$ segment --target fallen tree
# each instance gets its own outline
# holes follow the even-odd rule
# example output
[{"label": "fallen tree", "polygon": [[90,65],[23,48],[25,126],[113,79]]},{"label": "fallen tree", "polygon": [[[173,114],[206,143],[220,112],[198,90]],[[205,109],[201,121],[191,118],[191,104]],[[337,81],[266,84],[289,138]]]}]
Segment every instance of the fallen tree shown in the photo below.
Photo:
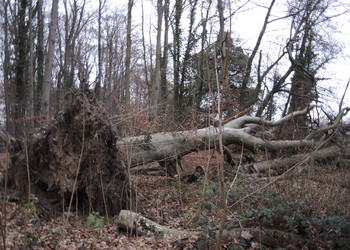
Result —
[{"label": "fallen tree", "polygon": [[176,174],[176,163],[182,156],[194,151],[213,148],[218,142],[221,130],[224,145],[236,144],[241,145],[253,152],[264,150],[275,152],[292,149],[308,148],[312,150],[324,140],[319,134],[337,127],[343,116],[347,114],[349,108],[343,109],[333,124],[312,133],[303,140],[270,140],[264,139],[253,133],[259,126],[270,127],[275,127],[298,116],[306,115],[314,105],[290,114],[277,121],[268,121],[258,117],[242,116],[223,125],[222,129],[211,126],[203,129],[151,134],[132,137],[118,138],[118,132],[109,119],[106,111],[89,92],[75,91],[73,95],[72,102],[56,119],[25,140],[10,139],[10,155],[11,167],[9,173],[9,183],[19,190],[24,194],[31,190],[45,194],[49,193],[50,199],[54,199],[70,209],[72,202],[83,209],[98,211],[111,215],[118,214],[121,209],[133,209],[136,203],[135,194],[130,178],[128,169],[134,166],[157,161],[163,166],[170,166],[168,173]]},{"label": "fallen tree", "polygon": [[[168,162],[172,167],[179,157],[194,151],[209,149],[213,148],[218,143],[220,130],[216,127],[211,126],[202,129],[173,132],[167,132],[131,137],[123,138],[117,141],[117,148],[127,156],[126,161],[130,167],[131,167],[155,161]],[[222,131],[223,145],[235,144],[243,146],[253,152],[260,150],[266,150],[270,152],[277,152],[290,149],[296,149],[307,148],[312,149],[319,145],[327,138],[319,136],[319,135],[337,127],[342,119],[350,109],[346,108],[342,109],[334,123],[328,126],[320,128],[319,130],[314,131],[302,140],[266,140],[252,134],[255,129],[260,126],[271,127],[276,127],[296,117],[305,115],[316,106],[311,106],[300,111],[294,112],[276,121],[270,121],[257,117],[243,116],[233,120],[223,125]]]},{"label": "fallen tree", "polygon": [[[293,155],[293,156],[263,161],[245,165],[245,168],[252,172],[264,172],[269,170],[273,170],[279,174],[281,174],[298,163],[303,161],[304,159],[308,159],[307,163],[308,162],[325,162],[339,158],[343,160],[349,156],[344,152],[342,152],[341,148],[337,146],[331,146],[326,148],[307,153]],[[343,161],[339,161],[340,164]]]},{"label": "fallen tree", "polygon": [[[139,235],[143,235],[161,237],[180,237],[184,238],[192,235],[199,236],[204,232],[200,231],[186,231],[173,229],[159,224],[135,212],[126,210],[121,210],[116,220],[117,225],[121,228],[129,232]],[[306,240],[298,235],[281,231],[271,229],[249,228],[237,228],[229,230],[224,230],[224,237],[241,238],[249,241],[254,240],[265,246],[273,248],[277,246],[284,247],[288,247],[288,245],[292,244],[300,246],[305,246],[314,247],[316,246],[314,242]]]}]

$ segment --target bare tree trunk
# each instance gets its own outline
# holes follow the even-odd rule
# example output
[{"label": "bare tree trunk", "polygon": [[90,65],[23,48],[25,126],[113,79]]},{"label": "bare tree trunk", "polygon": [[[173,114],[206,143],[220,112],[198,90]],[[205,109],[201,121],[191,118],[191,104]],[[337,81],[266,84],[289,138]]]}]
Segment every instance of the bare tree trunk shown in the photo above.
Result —
[{"label": "bare tree trunk", "polygon": [[[117,147],[121,152],[125,152],[131,160],[130,164],[133,166],[166,159],[172,159],[189,153],[198,150],[208,149],[208,145],[212,148],[218,144],[219,129],[211,126],[205,128],[196,130],[158,133],[154,134],[123,138],[117,142]],[[308,107],[301,111],[294,112],[277,121],[268,121],[258,117],[244,116],[231,121],[223,125],[222,132],[222,137],[223,145],[235,144],[242,145],[246,148],[254,152],[258,150],[267,150],[273,152],[288,149],[302,147],[313,147],[315,144],[314,140],[310,138],[299,140],[268,141],[250,134],[255,127],[262,125],[271,127],[280,125],[288,121],[294,117],[304,115],[309,111]]]},{"label": "bare tree trunk", "polygon": [[50,100],[51,82],[53,62],[55,46],[56,41],[57,37],[57,32],[58,10],[58,0],[52,0],[51,14],[51,18],[49,30],[48,45],[48,50],[45,61],[45,68],[43,85],[42,98],[42,111],[43,115],[48,116],[50,116]]},{"label": "bare tree trunk", "polygon": [[36,48],[37,64],[36,66],[37,70],[36,83],[33,87],[33,105],[34,113],[35,115],[39,115],[41,114],[42,102],[44,79],[44,25],[43,4],[43,0],[39,0],[37,3],[37,18],[38,22],[37,27],[37,43]]},{"label": "bare tree trunk", "polygon": [[[168,89],[167,84],[167,70],[169,46],[168,44],[169,26],[169,7],[170,3],[169,0],[165,0],[164,5],[164,32],[163,51],[163,55],[161,59],[160,74],[161,72],[161,81],[160,102],[164,104],[167,100]],[[164,107],[163,111],[165,111],[167,107]]]},{"label": "bare tree trunk", "polygon": [[176,0],[174,9],[175,8],[173,28],[173,54],[172,52],[173,60],[173,71],[174,93],[174,101],[175,115],[178,116],[178,112],[181,108],[183,103],[182,102],[182,95],[181,93],[182,91],[180,79],[180,67],[181,63],[180,61],[181,33],[181,20],[183,9],[183,0]]},{"label": "bare tree trunk", "polygon": [[262,172],[267,171],[271,169],[278,172],[278,173],[282,173],[292,167],[299,162],[309,157],[309,161],[315,162],[316,161],[325,161],[328,159],[333,159],[338,158],[341,154],[340,149],[336,146],[332,146],[310,153],[295,155],[286,158],[280,159],[276,159],[265,161],[257,162],[249,166],[244,166],[255,172]]},{"label": "bare tree trunk", "polygon": [[[143,0],[142,1],[142,22],[141,26],[142,32],[142,39],[143,57],[143,61],[145,80],[146,84],[148,87],[149,88],[148,91],[149,96],[151,95],[151,88],[149,82],[148,69],[147,58],[146,54],[147,54],[146,44],[145,37],[144,13],[144,9]],[[149,103],[151,106],[151,98],[149,97]]]},{"label": "bare tree trunk", "polygon": [[264,23],[254,48],[250,56],[249,57],[247,65],[242,84],[241,89],[239,100],[240,110],[243,110],[249,107],[253,104],[254,104],[261,87],[262,86],[258,84],[255,88],[255,89],[254,93],[249,93],[248,89],[248,85],[250,80],[252,67],[253,65],[253,61],[259,49],[268,24],[269,24],[269,20],[271,12],[275,2],[275,0],[272,0],[265,17]]},{"label": "bare tree trunk", "polygon": [[21,0],[19,3],[18,11],[16,19],[17,19],[17,32],[15,40],[15,76],[14,80],[15,88],[15,95],[14,116],[15,121],[14,126],[15,136],[19,137],[23,135],[25,123],[23,119],[26,113],[27,107],[26,103],[27,99],[28,81],[28,74],[27,70],[28,64],[28,26],[26,22],[27,12],[29,7],[29,3],[25,0]]},{"label": "bare tree trunk", "polygon": [[98,70],[95,88],[95,94],[96,98],[100,99],[101,98],[102,70],[102,47],[101,40],[102,40],[101,36],[102,30],[101,31],[102,15],[102,11],[106,2],[106,0],[99,0],[98,15],[98,67],[97,71]]},{"label": "bare tree trunk", "polygon": [[10,64],[10,51],[9,22],[8,11],[9,5],[9,1],[3,1],[4,15],[4,22],[3,26],[4,38],[4,61],[3,65],[4,89],[5,93],[4,94],[5,103],[6,125],[6,130],[11,134],[13,134],[13,124],[11,123],[13,106],[13,89],[11,88],[10,79],[10,73],[11,69]]},{"label": "bare tree trunk", "polygon": [[159,109],[158,105],[160,104],[161,88],[161,71],[160,73],[161,67],[161,38],[162,30],[163,8],[163,0],[157,0],[157,33],[156,44],[155,75],[154,82],[152,86],[152,88],[151,105],[153,110],[152,115],[152,119],[154,119],[155,118],[157,114]]},{"label": "bare tree trunk", "polygon": [[131,51],[131,27],[132,9],[134,4],[134,0],[129,0],[128,4],[127,25],[126,45],[125,66],[125,72],[124,93],[123,97],[126,107],[126,112],[129,113],[130,111],[130,71]]},{"label": "bare tree trunk", "polygon": [[220,80],[222,83],[223,88],[227,88],[228,86],[228,78],[226,73],[227,69],[227,64],[228,64],[226,60],[227,58],[227,37],[226,39],[227,34],[225,31],[225,26],[224,9],[223,5],[222,0],[218,0],[217,9],[218,7],[219,19],[219,27],[220,25],[219,34],[219,39],[218,49],[220,52],[220,60],[219,62],[221,70]]},{"label": "bare tree trunk", "polygon": [[[179,93],[180,99],[182,103],[182,107],[189,106],[193,103],[190,102],[193,100],[191,96],[191,92],[185,88],[188,77],[189,70],[191,57],[191,53],[192,53],[196,45],[196,40],[195,33],[196,35],[195,21],[197,6],[197,0],[195,0],[190,2],[189,9],[190,7],[189,14],[189,18],[190,20],[188,30],[188,35],[182,61],[180,64],[181,66],[181,73]],[[180,48],[182,47],[181,45]],[[184,98],[187,97],[186,99]]]},{"label": "bare tree trunk", "polygon": [[[35,89],[34,75],[35,77],[34,68],[35,55],[34,52],[34,38],[33,19],[34,11],[32,5],[32,1],[29,1],[28,22],[28,76],[28,89],[27,104],[28,104],[26,113],[30,116],[34,116],[34,108],[35,102],[34,98],[35,94]],[[26,123],[30,129],[34,129],[34,121],[33,119],[29,119]],[[37,58],[39,63],[39,61],[40,55],[37,52]],[[40,25],[38,25],[38,29],[40,29]],[[38,22],[40,22],[39,19],[38,17]],[[38,39],[39,41],[39,36]]]},{"label": "bare tree trunk", "polygon": [[[194,101],[196,109],[200,110],[202,100],[206,83],[205,75],[204,71],[205,65],[206,52],[207,34],[208,34],[207,29],[207,22],[209,18],[209,13],[212,1],[208,1],[208,6],[205,11],[205,15],[201,14],[202,16],[202,22],[201,24],[202,28],[201,39],[201,43],[199,59],[199,67],[198,74],[199,74],[196,81],[196,85],[197,85],[194,97],[195,101]],[[204,2],[202,2],[202,6],[201,10],[204,11],[203,9]]]}]

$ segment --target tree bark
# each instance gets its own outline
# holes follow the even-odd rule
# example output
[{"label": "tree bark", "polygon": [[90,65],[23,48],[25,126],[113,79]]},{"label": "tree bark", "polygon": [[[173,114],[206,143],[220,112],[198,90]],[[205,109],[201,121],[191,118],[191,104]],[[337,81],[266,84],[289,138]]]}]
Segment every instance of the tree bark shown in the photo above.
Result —
[{"label": "tree bark", "polygon": [[[127,137],[123,138],[117,142],[117,148],[131,159],[130,165],[133,166],[166,159],[173,159],[194,151],[208,149],[213,147],[218,143],[219,129],[212,126],[200,129],[174,132],[167,132],[131,137]],[[244,116],[231,121],[223,125],[222,132],[223,145],[235,144],[242,145],[252,151],[256,151],[261,149],[265,149],[269,151],[277,151],[287,149],[302,147],[312,147],[316,144],[313,139],[295,140],[271,141],[265,140],[250,134],[254,128],[260,125],[271,127],[280,125],[296,116],[305,115],[312,106],[301,111],[294,112],[284,117],[277,121],[268,121],[258,117]]]},{"label": "tree bark", "polygon": [[270,169],[276,170],[278,172],[284,172],[299,162],[309,157],[309,162],[322,161],[329,159],[334,159],[341,155],[340,149],[336,146],[326,148],[310,153],[294,155],[290,157],[281,159],[276,159],[259,162],[254,163],[251,165],[245,167],[254,172],[262,172],[267,171]]},{"label": "tree bark", "polygon": [[[250,80],[252,67],[253,65],[253,61],[260,47],[263,37],[265,34],[269,20],[271,12],[275,2],[275,0],[272,0],[265,17],[264,23],[254,48],[250,56],[249,57],[247,65],[242,84],[241,89],[239,100],[240,110],[243,110],[249,107],[253,104],[254,104],[253,98],[249,97],[248,89],[248,85]],[[254,91],[254,94],[258,94],[260,90],[261,86],[258,84]]]},{"label": "tree bark", "polygon": [[[162,103],[166,103],[167,99],[168,90],[167,83],[167,78],[168,60],[169,46],[168,42],[169,36],[169,7],[170,3],[169,0],[165,0],[163,9],[164,15],[164,34],[163,39],[164,37],[163,44],[163,55],[161,59],[161,63],[160,68],[161,79],[160,88],[161,88],[160,93],[160,102]],[[172,107],[164,107],[163,110],[165,113],[165,110],[170,108]]]},{"label": "tree bark", "polygon": [[130,70],[131,52],[131,29],[132,9],[134,4],[134,0],[129,0],[128,5],[127,25],[126,46],[125,68],[125,73],[124,90],[124,94],[123,99],[126,106],[126,112],[129,113],[130,111],[130,76],[131,68]]},{"label": "tree bark", "polygon": [[173,49],[172,53],[173,61],[173,81],[174,85],[173,89],[174,95],[174,102],[175,114],[177,118],[179,117],[178,112],[181,108],[183,104],[182,101],[183,101],[181,82],[180,76],[181,64],[180,60],[181,60],[180,52],[181,42],[181,19],[183,12],[183,0],[176,0],[174,10],[175,8],[175,12],[173,17],[174,19],[172,26],[173,26]]},{"label": "tree bark", "polygon": [[14,42],[15,44],[14,48],[15,52],[15,60],[14,71],[15,75],[14,79],[15,91],[14,118],[16,121],[14,124],[14,130],[15,136],[19,136],[23,135],[24,129],[23,125],[25,124],[23,119],[28,109],[27,105],[26,107],[28,84],[28,52],[29,54],[28,45],[28,37],[28,26],[26,20],[27,14],[26,14],[29,7],[29,2],[25,0],[21,0],[18,4],[19,4],[18,11],[16,19],[17,19],[17,32],[16,37]]},{"label": "tree bark", "polygon": [[49,116],[50,100],[51,81],[52,73],[53,62],[55,46],[56,41],[57,37],[57,30],[58,8],[58,0],[53,0],[52,3],[51,14],[51,18],[49,30],[48,45],[48,51],[46,56],[45,65],[45,69],[43,85],[42,98],[42,113],[47,116]]}]

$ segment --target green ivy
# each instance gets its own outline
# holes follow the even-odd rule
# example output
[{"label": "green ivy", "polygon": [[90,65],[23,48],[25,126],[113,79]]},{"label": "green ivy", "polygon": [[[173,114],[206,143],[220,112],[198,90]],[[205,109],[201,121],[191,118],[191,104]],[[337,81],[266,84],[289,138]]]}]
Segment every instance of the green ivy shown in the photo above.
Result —
[{"label": "green ivy", "polygon": [[37,209],[34,203],[32,202],[24,201],[23,204],[23,208],[25,208],[25,209],[30,211],[30,213],[34,215],[35,214],[37,214]]},{"label": "green ivy", "polygon": [[84,227],[90,227],[99,228],[103,227],[107,225],[107,221],[106,218],[102,217],[98,212],[92,212],[86,219],[85,224],[84,222]]}]

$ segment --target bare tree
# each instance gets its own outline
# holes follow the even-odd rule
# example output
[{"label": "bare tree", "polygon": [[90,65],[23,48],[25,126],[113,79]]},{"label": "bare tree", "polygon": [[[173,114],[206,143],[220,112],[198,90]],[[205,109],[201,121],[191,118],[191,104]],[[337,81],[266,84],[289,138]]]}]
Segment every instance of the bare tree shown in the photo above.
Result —
[{"label": "bare tree", "polygon": [[253,93],[250,93],[249,88],[248,90],[248,85],[250,81],[252,68],[254,59],[259,49],[266,31],[269,21],[272,9],[275,3],[275,0],[272,0],[269,7],[268,8],[264,21],[263,26],[260,32],[257,40],[252,52],[251,53],[248,60],[247,65],[242,84],[240,92],[240,99],[239,101],[240,109],[243,110],[247,108],[256,103],[259,92],[261,88],[261,82],[258,82],[257,86],[255,88]]},{"label": "bare tree", "polygon": [[4,52],[3,67],[4,93],[5,110],[6,120],[6,129],[9,133],[13,134],[13,127],[11,123],[11,119],[12,111],[14,105],[13,100],[13,96],[12,85],[10,85],[11,70],[10,69],[10,56],[11,52],[10,48],[10,33],[9,28],[10,23],[9,18],[9,1],[7,0],[2,1],[4,14],[3,16],[4,20],[3,27],[3,37],[4,35],[3,46]]},{"label": "bare tree", "polygon": [[15,53],[14,72],[15,76],[13,81],[15,86],[15,96],[14,115],[13,117],[15,121],[14,126],[14,132],[16,136],[22,135],[24,122],[23,118],[25,117],[27,105],[26,104],[27,99],[28,81],[28,73],[27,69],[28,65],[28,27],[26,19],[30,6],[28,1],[22,0],[19,3],[17,14],[15,21],[16,25],[16,36],[14,42]]},{"label": "bare tree", "polygon": [[98,49],[98,60],[97,73],[97,77],[95,87],[95,94],[98,99],[102,98],[101,97],[102,71],[103,70],[102,67],[103,62],[102,61],[102,37],[102,12],[104,7],[106,3],[106,0],[99,0],[98,15],[98,35],[97,39],[98,45],[97,51]]},{"label": "bare tree", "polygon": [[157,0],[157,29],[156,34],[157,32],[156,43],[156,55],[155,62],[154,79],[154,83],[152,84],[151,103],[151,109],[153,110],[152,115],[152,120],[157,114],[159,109],[158,105],[160,104],[161,88],[161,46],[162,28],[163,14],[164,10],[163,5],[163,0]]},{"label": "bare tree", "polygon": [[161,60],[160,70],[161,78],[161,82],[160,101],[163,105],[167,100],[168,89],[167,84],[167,80],[168,60],[169,46],[168,42],[169,36],[169,10],[170,2],[169,0],[165,0],[164,3],[164,26],[163,47],[163,54]]},{"label": "bare tree", "polygon": [[130,112],[130,71],[131,51],[131,29],[132,9],[134,4],[134,0],[129,0],[128,3],[127,24],[126,44],[125,65],[125,76],[124,93],[123,100],[125,104],[127,114],[128,113]]},{"label": "bare tree", "polygon": [[182,31],[181,26],[181,22],[183,10],[183,0],[177,0],[175,1],[174,14],[174,19],[172,23],[173,35],[173,45],[172,49],[173,65],[173,69],[174,101],[174,105],[176,110],[180,109],[182,105],[181,94],[182,96],[182,91],[180,75],[181,69],[181,33]]},{"label": "bare tree", "polygon": [[76,46],[76,42],[83,29],[87,24],[91,16],[85,16],[86,0],[83,0],[80,4],[80,2],[76,0],[72,0],[72,2],[63,1],[64,9],[64,17],[63,24],[61,23],[63,27],[59,27],[59,31],[58,35],[59,39],[59,67],[60,67],[58,75],[57,85],[58,89],[57,98],[57,104],[60,108],[61,99],[63,94],[65,100],[68,101],[70,95],[66,95],[73,86],[74,88],[75,80],[75,71],[77,68],[77,64],[75,58]]},{"label": "bare tree", "polygon": [[43,84],[42,99],[42,111],[43,115],[48,116],[50,116],[50,95],[52,83],[51,81],[52,77],[52,73],[54,54],[56,41],[57,39],[57,33],[58,11],[58,0],[52,0],[51,13],[51,17],[49,29],[48,44],[48,49],[45,61],[45,68]]}]

